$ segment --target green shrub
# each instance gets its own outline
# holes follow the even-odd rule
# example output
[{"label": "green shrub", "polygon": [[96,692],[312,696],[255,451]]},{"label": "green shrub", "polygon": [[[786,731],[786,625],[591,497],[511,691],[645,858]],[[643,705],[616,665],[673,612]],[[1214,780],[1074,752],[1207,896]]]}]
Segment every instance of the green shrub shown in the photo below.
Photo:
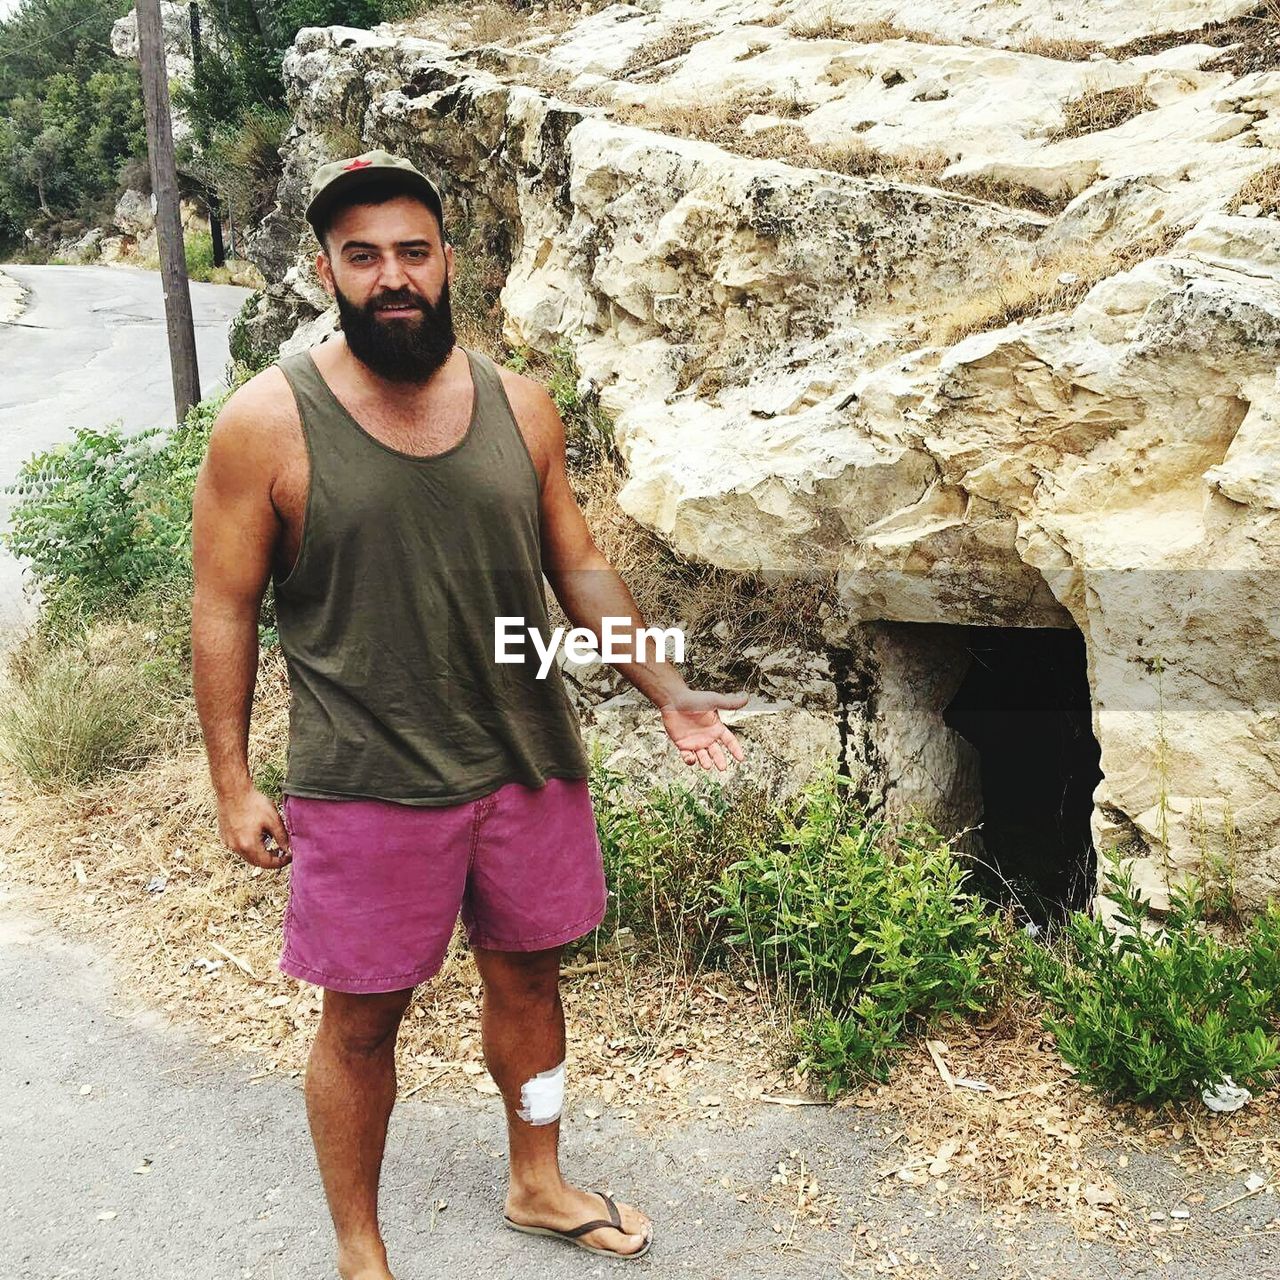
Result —
[{"label": "green shrub", "polygon": [[637,789],[622,772],[604,764],[598,749],[593,752],[589,779],[610,898],[602,930],[609,935],[620,926],[661,945],[705,955],[714,947],[719,924],[711,914],[718,901],[714,887],[724,867],[739,853],[743,844],[766,839],[776,820],[758,788],[722,786],[704,775],[693,788],[672,783]]},{"label": "green shrub", "polygon": [[[156,628],[178,627],[183,634],[176,642],[185,647],[191,580],[191,510],[195,479],[207,445],[209,431],[229,391],[194,405],[183,422],[165,434],[160,428],[129,434],[117,423],[101,428],[77,428],[71,440],[30,458],[22,465],[17,482],[6,491],[17,496],[3,541],[13,554],[27,560],[30,578],[42,596],[41,625],[46,634],[72,633],[98,618],[118,614],[146,621],[148,603],[156,604]],[[243,369],[236,384],[250,373]]]},{"label": "green shrub", "polygon": [[1060,1052],[1082,1081],[1111,1098],[1155,1102],[1184,1098],[1230,1075],[1237,1085],[1255,1088],[1280,1066],[1280,1046],[1273,1035],[1280,994],[1280,906],[1270,902],[1238,945],[1222,941],[1203,929],[1204,903],[1197,881],[1171,889],[1169,913],[1153,930],[1148,901],[1136,889],[1131,868],[1114,861],[1105,873],[1103,895],[1116,903],[1119,930],[1079,912],[1068,920],[1062,946],[1055,951],[1024,942],[1025,969],[1049,1006],[1043,1024],[1056,1038]]},{"label": "green shrub", "polygon": [[255,341],[252,331],[247,322],[254,315],[264,294],[264,290],[256,290],[246,300],[232,320],[229,329],[229,353],[234,367],[242,367],[252,374],[260,371],[275,362],[278,357],[278,348]]},{"label": "green shrub", "polygon": [[723,903],[713,912],[726,918],[732,932],[726,941],[751,953],[769,980],[800,992],[798,1037],[804,1064],[832,1095],[864,1075],[883,1080],[905,1034],[922,1032],[943,1015],[985,1010],[1000,985],[993,962],[1006,945],[1000,917],[986,912],[977,897],[962,887],[967,873],[943,838],[918,821],[891,835],[884,823],[869,821],[847,792],[850,780],[827,768],[807,787],[776,842],[756,846],[727,868],[717,889]]},{"label": "green shrub", "polygon": [[214,268],[212,234],[208,231],[187,232],[184,238],[184,253],[187,272],[190,279],[198,281],[210,281]]}]

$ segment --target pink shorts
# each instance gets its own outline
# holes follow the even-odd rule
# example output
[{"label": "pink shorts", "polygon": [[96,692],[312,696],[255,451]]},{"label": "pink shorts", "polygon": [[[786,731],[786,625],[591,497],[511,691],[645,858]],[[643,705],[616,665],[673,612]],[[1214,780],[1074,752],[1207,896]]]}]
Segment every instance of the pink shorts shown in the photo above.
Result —
[{"label": "pink shorts", "polygon": [[530,952],[559,945],[592,931],[604,917],[606,898],[602,858],[587,780],[551,778],[539,789],[512,782],[483,797],[451,806],[416,806],[380,800],[286,796],[283,811],[292,851],[289,894],[284,920],[280,971],[316,985],[344,992],[382,992],[409,988],[439,971],[460,911],[471,947]]}]

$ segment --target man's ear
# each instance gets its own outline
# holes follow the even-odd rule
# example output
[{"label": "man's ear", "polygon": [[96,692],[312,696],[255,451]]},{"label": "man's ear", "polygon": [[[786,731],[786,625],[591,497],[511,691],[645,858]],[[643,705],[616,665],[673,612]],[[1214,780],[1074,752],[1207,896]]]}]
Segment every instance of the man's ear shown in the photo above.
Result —
[{"label": "man's ear", "polygon": [[334,296],[334,283],[331,264],[326,253],[323,249],[317,252],[315,263],[316,273],[325,289],[330,296]]}]

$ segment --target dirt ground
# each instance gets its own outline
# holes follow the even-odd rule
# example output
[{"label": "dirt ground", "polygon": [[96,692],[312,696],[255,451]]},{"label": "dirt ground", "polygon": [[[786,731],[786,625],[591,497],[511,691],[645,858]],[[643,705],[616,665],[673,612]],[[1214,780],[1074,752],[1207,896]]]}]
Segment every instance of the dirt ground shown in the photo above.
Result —
[{"label": "dirt ground", "polygon": [[[798,1274],[997,1275],[1225,1275],[1262,1274],[1280,1224],[1274,1193],[1280,1150],[1274,1090],[1235,1113],[1106,1106],[1076,1083],[1033,1014],[1011,1011],[986,1023],[952,1025],[905,1055],[891,1080],[826,1103],[785,1063],[783,1005],[744,974],[673,964],[643,947],[597,936],[566,954],[562,985],[569,1035],[566,1141],[657,1217],[712,1275],[772,1274],[781,1259]],[[286,878],[244,865],[217,845],[203,760],[195,750],[78,792],[35,797],[9,778],[0,805],[0,881],[17,897],[20,943],[5,941],[4,1028],[7,1215],[26,1270],[0,1265],[3,1276],[114,1275],[100,1266],[56,1270],[60,1244],[118,1235],[122,1228],[84,1227],[85,1205],[63,1184],[70,1168],[39,1156],[54,1126],[62,1149],[89,1159],[87,1186],[132,1128],[154,1129],[151,1095],[169,1098],[169,1129],[203,1142],[222,1132],[221,1108],[254,1131],[252,1150],[227,1147],[216,1175],[194,1164],[182,1173],[182,1204],[217,1205],[250,1174],[237,1161],[283,1169],[309,1207],[302,1221],[272,1213],[271,1247],[238,1269],[217,1270],[189,1235],[190,1264],[155,1274],[265,1276],[291,1258],[323,1259],[327,1234],[298,1092],[321,992],[276,970]],[[398,1046],[402,1112],[435,1172],[428,1197],[417,1169],[390,1173],[391,1215],[406,1231],[435,1233],[466,1215],[434,1210],[429,1230],[419,1216],[437,1193],[474,1218],[498,1193],[497,1165],[505,1156],[499,1098],[483,1064],[478,1029],[480,984],[466,947],[457,938],[443,973],[417,992]],[[465,1157],[443,1152],[433,1133],[442,1124],[446,1134],[469,1133]],[[109,1053],[87,1031],[111,1029]]]},{"label": "dirt ground", "polygon": [[[941,1167],[964,1168],[965,1146],[916,1158],[909,1138],[931,1108],[929,1074],[916,1061],[885,1091],[842,1106],[793,1106],[734,1098],[741,1071],[730,1060],[697,1059],[670,1089],[681,1106],[604,1103],[601,1085],[571,1059],[570,1094],[561,1145],[565,1175],[645,1208],[655,1220],[655,1245],[635,1266],[730,1280],[769,1276],[1034,1277],[1241,1277],[1277,1273],[1276,1210],[1261,1123],[1138,1142],[1120,1128],[1083,1130],[1064,1114],[1069,1085],[1037,1104],[1091,1178],[1108,1171],[1117,1198],[1107,1211],[1129,1231],[1083,1229],[1063,1212],[966,1193],[963,1180]],[[236,1053],[198,1017],[166,1015],[143,1003],[126,957],[54,927],[48,898],[25,885],[11,867],[0,873],[0,1013],[3,1041],[0,1071],[0,1273],[15,1280],[52,1280],[70,1276],[258,1280],[330,1274],[330,1231],[307,1134],[299,1079],[290,1068],[270,1070],[255,1052]],[[501,1227],[505,1147],[501,1101],[461,1079],[454,1088],[422,1088],[396,1106],[383,1176],[382,1213],[393,1264],[404,1280],[442,1276],[520,1276],[549,1265],[568,1275],[602,1275],[603,1260],[562,1243],[521,1237]],[[1212,1173],[1193,1159],[1198,1142],[1251,1157]],[[1245,1193],[1246,1170],[1264,1175],[1264,1189]]]}]

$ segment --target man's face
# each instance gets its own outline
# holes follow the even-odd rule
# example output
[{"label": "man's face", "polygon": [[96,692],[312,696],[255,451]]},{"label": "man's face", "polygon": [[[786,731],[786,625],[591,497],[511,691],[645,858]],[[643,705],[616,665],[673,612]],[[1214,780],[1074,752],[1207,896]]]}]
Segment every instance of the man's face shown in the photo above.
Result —
[{"label": "man's face", "polygon": [[452,321],[448,282],[449,251],[441,243],[439,226],[432,212],[420,201],[410,196],[399,196],[380,204],[351,205],[339,212],[327,228],[325,257],[348,348],[370,371],[391,382],[424,383],[445,363],[456,343]]}]

